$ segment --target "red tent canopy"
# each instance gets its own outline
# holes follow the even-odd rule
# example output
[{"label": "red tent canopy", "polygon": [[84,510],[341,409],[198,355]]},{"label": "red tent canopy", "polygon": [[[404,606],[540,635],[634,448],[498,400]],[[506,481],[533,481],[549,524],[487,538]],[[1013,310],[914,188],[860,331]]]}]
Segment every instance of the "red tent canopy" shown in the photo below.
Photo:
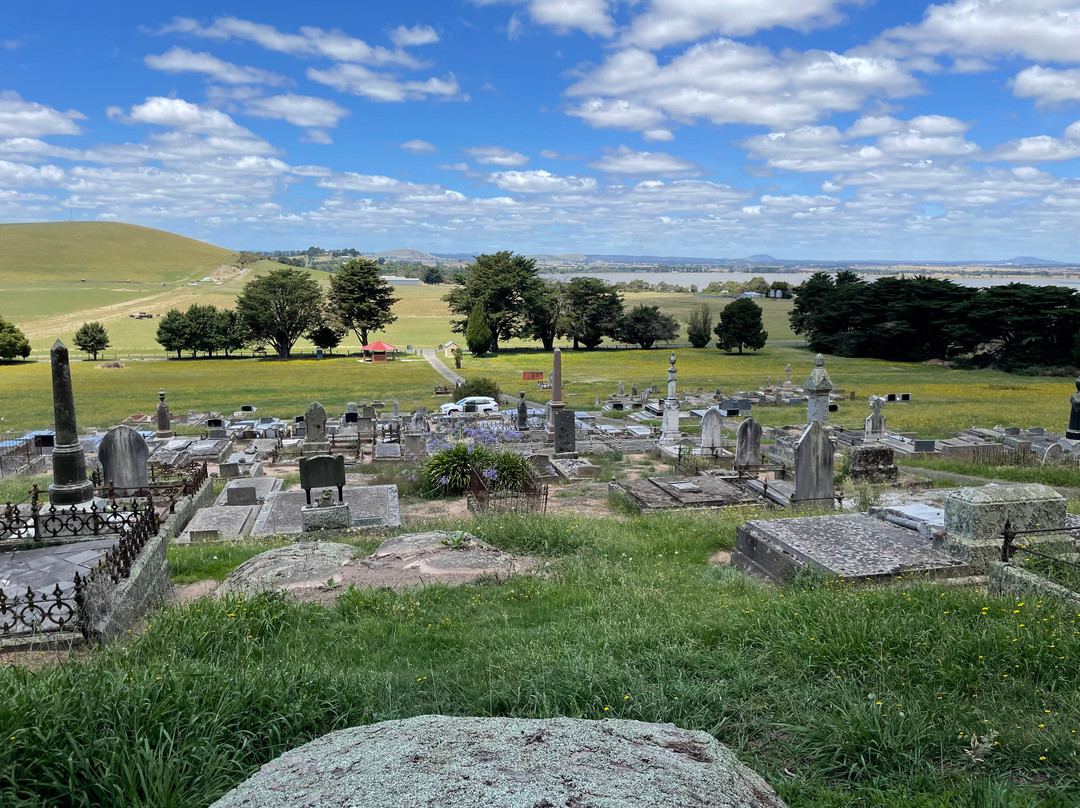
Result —
[{"label": "red tent canopy", "polygon": [[396,346],[391,345],[381,341],[376,341],[364,346],[361,350],[373,352],[391,352],[397,350]]}]

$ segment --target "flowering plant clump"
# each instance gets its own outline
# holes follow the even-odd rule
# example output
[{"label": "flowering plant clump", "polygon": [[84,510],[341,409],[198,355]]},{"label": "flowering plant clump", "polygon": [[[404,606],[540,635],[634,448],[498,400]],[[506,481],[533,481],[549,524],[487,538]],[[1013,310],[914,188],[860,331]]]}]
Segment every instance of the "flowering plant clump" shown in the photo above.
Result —
[{"label": "flowering plant clump", "polygon": [[515,452],[495,451],[481,443],[468,443],[460,442],[435,452],[423,465],[422,474],[425,481],[424,490],[427,495],[432,497],[461,494],[468,490],[473,468],[483,477],[488,487],[498,490],[519,490],[531,477],[529,462]]}]

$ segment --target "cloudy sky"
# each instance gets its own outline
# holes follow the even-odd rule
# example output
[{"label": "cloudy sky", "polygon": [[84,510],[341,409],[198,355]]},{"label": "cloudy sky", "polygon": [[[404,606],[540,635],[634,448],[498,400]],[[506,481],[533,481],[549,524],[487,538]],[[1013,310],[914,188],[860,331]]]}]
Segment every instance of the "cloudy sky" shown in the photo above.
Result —
[{"label": "cloudy sky", "polygon": [[413,0],[299,4],[188,1],[183,16],[170,16],[159,3],[58,1],[8,4],[0,14],[0,221],[113,220],[164,228],[239,250],[353,246],[366,252],[406,247],[441,252],[626,253],[726,257],[762,252],[792,258],[1004,259],[1018,254],[1080,262],[1080,0],[957,0],[936,4],[866,0]]}]

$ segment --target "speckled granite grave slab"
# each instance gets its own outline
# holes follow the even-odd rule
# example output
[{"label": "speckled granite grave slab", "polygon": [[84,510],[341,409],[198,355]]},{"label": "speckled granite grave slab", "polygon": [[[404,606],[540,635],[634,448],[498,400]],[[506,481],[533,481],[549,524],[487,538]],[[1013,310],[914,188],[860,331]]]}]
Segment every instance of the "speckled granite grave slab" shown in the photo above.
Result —
[{"label": "speckled granite grave slab", "polygon": [[970,574],[970,568],[959,560],[944,553],[914,531],[862,514],[749,521],[738,528],[735,548],[731,561],[736,567],[780,581],[788,580],[801,568],[811,565],[840,578],[882,580],[909,573],[928,575],[932,577],[960,577]]}]

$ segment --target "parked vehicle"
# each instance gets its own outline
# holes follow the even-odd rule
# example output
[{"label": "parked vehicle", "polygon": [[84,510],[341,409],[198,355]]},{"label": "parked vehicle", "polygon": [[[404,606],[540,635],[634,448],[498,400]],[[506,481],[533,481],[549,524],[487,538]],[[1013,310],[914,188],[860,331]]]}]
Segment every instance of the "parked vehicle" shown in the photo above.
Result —
[{"label": "parked vehicle", "polygon": [[493,398],[485,396],[471,396],[460,399],[457,402],[447,403],[440,406],[440,410],[445,416],[454,413],[463,413],[467,411],[474,411],[480,413],[489,413],[498,412],[499,408],[498,402]]}]

